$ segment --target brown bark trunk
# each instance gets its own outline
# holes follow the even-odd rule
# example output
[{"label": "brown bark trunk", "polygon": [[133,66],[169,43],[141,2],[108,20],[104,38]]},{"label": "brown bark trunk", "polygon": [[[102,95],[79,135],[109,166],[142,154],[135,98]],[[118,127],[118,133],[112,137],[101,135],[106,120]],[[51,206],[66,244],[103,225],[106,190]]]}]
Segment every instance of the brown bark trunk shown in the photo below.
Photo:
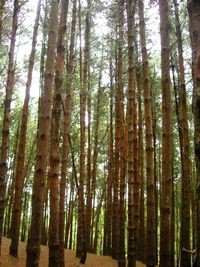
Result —
[{"label": "brown bark trunk", "polygon": [[51,137],[50,160],[50,173],[49,177],[50,197],[50,213],[49,236],[49,267],[58,266],[64,266],[64,250],[62,254],[60,253],[59,234],[59,201],[58,197],[59,191],[59,182],[58,178],[59,174],[59,163],[60,159],[59,154],[60,146],[59,148],[60,136],[60,122],[61,110],[62,98],[61,93],[63,82],[65,47],[66,25],[68,7],[68,1],[62,0],[61,5],[61,12],[59,28],[58,33],[57,54],[56,61],[56,69],[54,85],[54,90],[53,103],[51,125]]},{"label": "brown bark trunk", "polygon": [[160,8],[160,21],[161,49],[161,58],[162,80],[162,175],[161,186],[160,221],[160,265],[163,267],[171,267],[171,212],[172,190],[172,141],[171,118],[171,107],[170,84],[170,69],[169,46],[168,16],[168,2],[164,0],[159,0]]},{"label": "brown bark trunk", "polygon": [[136,110],[135,110],[135,97],[136,83],[135,78],[134,55],[134,23],[133,25],[134,17],[134,11],[135,7],[134,5],[134,1],[130,0],[127,0],[127,12],[128,34],[128,67],[128,95],[127,112],[128,116],[127,120],[128,130],[128,267],[136,266],[136,252],[135,235],[136,223],[134,220],[134,173],[134,164],[133,160],[134,154],[134,135],[137,134],[133,132],[134,124],[133,119],[135,115]]},{"label": "brown bark trunk", "polygon": [[88,86],[88,93],[87,104],[88,122],[88,141],[87,162],[87,175],[86,190],[87,194],[86,207],[86,238],[87,242],[88,250],[89,251],[91,247],[90,241],[91,219],[92,202],[91,187],[91,183],[92,181],[91,176],[92,176],[91,171],[91,97],[90,86]]},{"label": "brown bark trunk", "polygon": [[139,3],[140,28],[140,33],[142,56],[143,80],[143,87],[145,115],[146,140],[146,162],[147,184],[147,216],[146,249],[146,263],[148,267],[152,267],[156,266],[156,237],[155,202],[154,166],[153,139],[152,113],[151,100],[150,88],[149,73],[148,58],[146,44],[146,34],[144,14],[144,3],[140,0]]},{"label": "brown bark trunk", "polygon": [[197,171],[196,190],[196,226],[197,254],[197,258],[199,266],[200,264],[200,223],[199,225],[200,217],[200,118],[200,62],[200,29],[199,25],[200,21],[200,2],[196,0],[188,0],[188,8],[190,24],[190,31],[192,50],[192,64],[193,84],[194,82],[193,89],[193,108],[195,128],[195,142],[194,140],[195,149],[196,171]]},{"label": "brown bark trunk", "polygon": [[[146,243],[145,224],[145,213],[144,206],[145,202],[144,195],[144,154],[143,133],[143,125],[142,94],[142,90],[141,85],[142,81],[141,76],[141,69],[139,66],[139,69],[137,73],[137,77],[138,97],[138,165],[140,186],[139,205],[139,219],[138,236],[137,257],[137,259],[143,262],[145,262],[145,247]],[[139,64],[139,62],[136,63]]]},{"label": "brown bark trunk", "polygon": [[39,266],[40,248],[41,228],[42,220],[43,202],[45,182],[46,166],[47,160],[48,140],[50,124],[51,111],[53,79],[54,77],[55,57],[55,53],[57,37],[58,11],[58,0],[51,0],[51,5],[50,18],[49,29],[48,50],[47,54],[45,75],[44,86],[44,92],[41,98],[41,103],[39,120],[39,124],[37,146],[34,179],[32,201],[32,210],[31,227],[28,240],[27,247],[27,254],[26,267]]},{"label": "brown bark trunk", "polygon": [[64,260],[64,224],[65,196],[65,192],[67,172],[67,166],[69,153],[69,149],[68,138],[70,126],[71,117],[72,103],[72,76],[74,68],[74,53],[75,39],[76,27],[77,5],[77,1],[73,2],[72,16],[71,31],[70,40],[69,53],[67,67],[67,78],[66,91],[66,95],[64,103],[64,122],[63,137],[62,160],[61,174],[60,189],[60,194],[59,213],[60,211],[59,218],[59,233],[60,249],[61,265]]},{"label": "brown bark trunk", "polygon": [[[190,170],[189,147],[189,138],[188,121],[188,117],[186,95],[185,80],[184,61],[183,57],[182,36],[181,29],[180,25],[179,12],[177,0],[174,0],[175,13],[176,27],[176,33],[178,48],[178,54],[179,72],[180,90],[179,88],[180,96],[180,115],[182,134],[182,141],[180,142],[180,146],[182,142],[182,167],[181,195],[181,222],[180,245],[181,248],[185,247],[188,248],[190,247],[190,201],[187,200],[190,199]],[[190,255],[181,250],[181,267],[190,267]]]},{"label": "brown bark trunk", "polygon": [[[92,207],[91,207],[93,212],[92,217],[92,231],[91,240],[93,240],[94,213],[95,207],[96,191],[97,165],[98,153],[98,149],[99,139],[98,141],[99,136],[99,132],[100,116],[101,95],[101,88],[102,70],[100,66],[99,80],[97,96],[97,102],[94,104],[96,108],[95,113],[95,117],[94,136],[94,147],[93,151],[92,174],[92,184],[91,193]],[[92,247],[94,246],[91,243]],[[103,59],[103,54],[102,57]]]},{"label": "brown bark trunk", "polygon": [[6,185],[7,163],[7,157],[9,146],[9,140],[10,118],[10,113],[12,97],[14,85],[14,78],[15,74],[14,59],[15,48],[16,38],[16,34],[18,26],[18,17],[20,9],[19,0],[15,0],[14,3],[14,7],[12,21],[12,29],[11,34],[10,47],[8,61],[8,68],[6,86],[5,90],[6,92],[4,103],[4,110],[2,130],[1,148],[0,161],[0,249],[1,247],[1,238],[3,227],[3,221],[5,204],[6,198],[5,200],[6,194]]},{"label": "brown bark trunk", "polygon": [[108,155],[108,159],[109,157],[108,164],[108,171],[107,182],[106,203],[105,220],[104,241],[104,249],[103,254],[106,255],[110,255],[111,257],[111,235],[112,215],[112,189],[113,169],[113,72],[112,61],[110,58],[110,112],[109,117],[110,115],[109,122],[110,120],[109,133],[109,139],[108,144],[109,142]]},{"label": "brown bark trunk", "polygon": [[84,55],[83,78],[83,84],[80,89],[81,90],[80,95],[80,129],[81,133],[80,144],[80,169],[79,186],[78,195],[79,193],[78,202],[78,221],[77,244],[77,256],[81,257],[80,262],[84,264],[87,256],[86,232],[86,223],[85,218],[86,220],[84,205],[84,185],[85,163],[85,130],[86,124],[85,126],[86,104],[86,96],[88,85],[89,62],[90,46],[90,0],[87,0],[87,10],[85,22],[85,40]]},{"label": "brown bark trunk", "polygon": [[32,74],[34,65],[36,48],[37,41],[37,37],[39,22],[41,6],[41,0],[39,0],[38,3],[37,11],[34,28],[32,43],[32,48],[29,60],[28,74],[26,86],[26,90],[23,108],[22,113],[21,123],[18,148],[16,163],[15,184],[15,192],[13,206],[11,226],[11,243],[10,247],[9,254],[15,257],[18,257],[18,246],[20,230],[20,223],[22,203],[22,197],[24,185],[25,173],[24,174],[25,168],[25,158],[26,138],[29,110],[30,89],[32,80]]},{"label": "brown bark trunk", "polygon": [[126,172],[127,150],[127,128],[125,123],[124,112],[124,106],[123,102],[124,96],[123,85],[124,87],[123,80],[123,52],[122,50],[123,44],[122,44],[124,36],[123,28],[124,24],[124,1],[118,1],[118,21],[119,25],[118,42],[118,64],[117,68],[118,90],[118,110],[115,111],[119,113],[119,134],[120,138],[119,143],[120,148],[119,177],[119,212],[120,210],[119,219],[119,231],[118,264],[119,267],[126,267],[125,246],[125,223],[126,219],[125,206],[125,199],[126,177]]}]

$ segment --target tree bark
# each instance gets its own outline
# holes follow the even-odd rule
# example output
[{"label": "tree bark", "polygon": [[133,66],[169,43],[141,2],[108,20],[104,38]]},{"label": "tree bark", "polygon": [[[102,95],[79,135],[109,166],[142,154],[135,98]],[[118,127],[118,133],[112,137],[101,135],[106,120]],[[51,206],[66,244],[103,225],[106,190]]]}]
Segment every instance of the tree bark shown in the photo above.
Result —
[{"label": "tree bark", "polygon": [[20,7],[19,0],[15,0],[14,3],[14,7],[12,21],[12,27],[10,45],[8,60],[8,66],[6,86],[5,90],[6,92],[4,103],[4,110],[2,130],[1,146],[0,163],[0,249],[1,247],[2,234],[3,226],[3,222],[4,212],[6,197],[6,186],[7,164],[7,157],[9,146],[9,141],[10,119],[10,114],[12,97],[13,93],[15,72],[14,59],[15,48],[17,28],[18,28],[18,16],[20,11]]},{"label": "tree bark", "polygon": [[199,225],[200,217],[200,29],[199,25],[200,21],[200,2],[196,0],[188,0],[188,9],[190,25],[190,33],[192,49],[192,63],[193,85],[193,108],[195,128],[195,133],[194,142],[195,150],[196,170],[197,174],[196,187],[196,229],[197,251],[197,258],[199,266],[200,264],[200,223]]},{"label": "tree bark", "polygon": [[126,218],[125,205],[126,207],[125,200],[126,176],[127,149],[127,133],[126,120],[124,117],[124,102],[123,104],[124,96],[123,70],[123,43],[124,34],[123,30],[124,24],[124,1],[119,0],[118,3],[118,23],[119,27],[118,31],[118,49],[117,82],[117,86],[118,94],[117,98],[118,104],[117,108],[116,113],[118,113],[119,133],[119,145],[120,149],[119,154],[120,154],[119,161],[119,212],[120,210],[119,219],[119,226],[118,255],[118,267],[126,267],[125,246],[125,224]]},{"label": "tree bark", "polygon": [[64,213],[65,207],[65,192],[67,172],[67,168],[69,153],[69,139],[68,141],[69,135],[71,118],[72,102],[72,88],[74,64],[74,52],[75,40],[76,28],[77,6],[77,1],[73,1],[72,18],[71,29],[70,40],[69,53],[67,67],[67,73],[66,94],[64,104],[64,118],[63,137],[62,160],[61,174],[60,189],[60,194],[59,213],[60,211],[59,218],[59,234],[60,248],[61,266],[64,259],[64,223],[65,211]]},{"label": "tree bark", "polygon": [[16,162],[15,183],[15,192],[13,206],[12,214],[11,229],[11,243],[9,252],[13,257],[18,257],[18,248],[20,229],[20,223],[22,203],[22,197],[24,185],[25,175],[24,170],[25,172],[25,156],[26,140],[27,128],[29,112],[30,88],[31,86],[33,69],[34,65],[36,48],[40,14],[41,6],[41,0],[39,0],[38,3],[37,11],[34,28],[33,35],[32,44],[32,48],[29,60],[28,75],[27,79],[25,96],[22,113],[21,123],[19,137],[18,149]]},{"label": "tree bark", "polygon": [[[189,147],[189,138],[188,121],[188,117],[186,96],[185,75],[183,54],[182,39],[181,27],[180,26],[179,12],[177,0],[174,0],[175,15],[176,27],[176,33],[178,48],[178,54],[179,74],[180,90],[179,88],[180,104],[179,102],[180,108],[180,115],[182,135],[179,137],[182,137],[182,142],[181,140],[180,145],[182,144],[182,169],[181,192],[181,224],[180,243],[180,247],[183,248],[183,247],[188,248],[190,247],[190,204],[191,202],[187,200],[190,199],[190,170]],[[181,250],[181,267],[190,267],[190,255]]]},{"label": "tree bark", "polygon": [[127,116],[128,134],[128,267],[136,267],[136,254],[135,233],[136,223],[134,220],[134,164],[133,160],[134,154],[134,134],[137,134],[133,132],[134,124],[133,120],[136,111],[134,110],[135,106],[135,99],[136,83],[135,74],[134,51],[134,23],[133,25],[134,17],[135,1],[131,0],[127,0],[127,13],[128,35],[128,97],[127,110],[128,118]]},{"label": "tree bark", "polygon": [[39,124],[37,146],[34,179],[32,198],[32,209],[31,226],[27,246],[27,254],[26,267],[39,266],[40,248],[41,228],[42,220],[43,202],[45,182],[46,168],[47,161],[48,141],[51,114],[52,94],[53,80],[54,76],[55,58],[55,53],[57,38],[58,14],[58,0],[51,0],[51,6],[49,27],[48,46],[45,75],[44,86],[44,91],[41,97],[41,104],[39,118]]},{"label": "tree bark", "polygon": [[109,69],[110,79],[110,103],[109,122],[110,126],[109,127],[108,156],[108,170],[107,181],[106,202],[105,218],[104,239],[104,247],[103,254],[111,256],[111,235],[112,215],[112,190],[113,170],[113,71],[112,60],[110,59]]},{"label": "tree bark", "polygon": [[159,0],[160,10],[160,24],[161,46],[161,58],[162,80],[162,170],[161,191],[160,214],[160,265],[163,267],[171,267],[171,212],[172,190],[172,141],[171,118],[171,107],[170,84],[170,69],[169,46],[168,13],[168,2],[164,0]]},{"label": "tree bark", "polygon": [[146,44],[146,34],[144,14],[144,3],[140,0],[139,3],[140,30],[140,35],[142,55],[143,82],[144,105],[144,109],[146,134],[146,162],[147,184],[147,223],[146,230],[147,228],[146,237],[146,263],[148,267],[152,267],[156,266],[156,229],[155,196],[154,171],[154,160],[153,137],[153,129],[152,116],[151,97],[150,88],[149,73],[148,58]]},{"label": "tree bark", "polygon": [[[59,201],[58,197],[59,191],[59,179],[58,181],[59,172],[60,152],[59,154],[60,146],[60,123],[62,100],[61,92],[62,88],[65,58],[65,46],[66,26],[68,7],[68,1],[62,0],[61,5],[61,12],[59,25],[58,36],[57,50],[56,65],[56,70],[54,84],[54,90],[53,103],[51,125],[51,137],[50,160],[50,172],[49,176],[50,198],[50,213],[49,236],[49,267],[57,266],[64,267],[64,250],[62,254],[60,253],[59,232],[62,229],[59,229]],[[64,239],[64,233],[63,236]]]}]

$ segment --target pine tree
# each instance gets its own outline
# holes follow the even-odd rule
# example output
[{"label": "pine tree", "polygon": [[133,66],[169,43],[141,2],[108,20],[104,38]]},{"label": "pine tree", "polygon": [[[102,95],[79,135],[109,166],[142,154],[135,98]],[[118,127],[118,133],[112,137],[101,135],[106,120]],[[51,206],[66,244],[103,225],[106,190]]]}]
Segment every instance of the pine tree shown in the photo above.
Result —
[{"label": "pine tree", "polygon": [[20,0],[14,0],[14,6],[12,20],[12,27],[10,40],[10,44],[8,60],[8,64],[7,79],[5,89],[6,93],[4,103],[3,125],[2,128],[1,149],[0,160],[0,249],[1,247],[1,243],[3,227],[3,222],[4,212],[6,197],[6,186],[7,164],[7,158],[9,146],[9,142],[10,120],[11,104],[15,80],[14,82],[15,74],[15,65],[14,61],[15,51],[16,37],[18,25],[18,18],[20,10]]},{"label": "pine tree", "polygon": [[197,256],[198,263],[200,266],[200,223],[199,225],[200,217],[200,135],[199,137],[200,129],[200,123],[199,119],[200,111],[200,93],[199,95],[200,89],[200,30],[199,26],[200,20],[200,2],[195,0],[188,0],[188,4],[189,22],[190,20],[189,27],[191,40],[192,50],[192,63],[193,85],[193,108],[195,128],[195,132],[194,143],[195,149],[196,171],[197,178],[196,183],[196,226],[197,234],[196,232]]},{"label": "pine tree", "polygon": [[170,69],[169,46],[168,11],[168,2],[164,0],[159,0],[160,12],[160,25],[161,47],[161,54],[162,86],[162,171],[161,190],[160,213],[160,265],[164,267],[171,267],[171,212],[172,190],[172,141],[171,118],[171,107],[170,84]]},{"label": "pine tree", "polygon": [[11,230],[11,237],[12,241],[10,247],[10,255],[15,256],[13,257],[18,257],[18,245],[20,230],[20,223],[22,203],[22,197],[24,185],[25,173],[24,174],[25,168],[25,151],[26,141],[27,127],[29,112],[30,89],[32,80],[32,76],[35,58],[38,31],[40,15],[41,5],[41,0],[39,0],[38,3],[37,11],[34,28],[32,43],[32,48],[29,60],[28,74],[26,86],[26,92],[23,106],[21,122],[20,130],[18,147],[17,152],[16,164],[15,185],[15,194],[14,198],[12,215]]},{"label": "pine tree", "polygon": [[41,103],[40,110],[38,135],[36,156],[35,165],[34,180],[32,198],[32,209],[31,226],[27,246],[27,256],[26,265],[27,267],[39,265],[40,251],[40,242],[41,234],[43,203],[45,180],[46,169],[47,159],[48,141],[50,124],[51,112],[51,107],[53,91],[53,84],[55,61],[55,53],[57,38],[58,11],[58,0],[51,0],[51,7],[49,27],[48,46],[46,64],[44,84],[44,91],[41,97]]}]

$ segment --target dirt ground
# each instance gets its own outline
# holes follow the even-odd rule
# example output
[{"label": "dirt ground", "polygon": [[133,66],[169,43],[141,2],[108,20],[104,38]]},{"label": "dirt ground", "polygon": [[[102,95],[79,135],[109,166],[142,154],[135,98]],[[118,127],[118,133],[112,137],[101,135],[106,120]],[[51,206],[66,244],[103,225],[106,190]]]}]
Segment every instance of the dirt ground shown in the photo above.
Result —
[{"label": "dirt ground", "polygon": [[[99,256],[92,254],[88,254],[87,258],[86,263],[85,265],[79,264],[79,260],[75,257],[75,255],[74,251],[68,250],[67,249],[65,256],[65,267],[84,267],[82,266],[89,267],[117,267],[117,261],[116,261],[109,257],[105,256]],[[16,259],[8,255],[10,240],[6,238],[3,238],[2,243],[2,253],[0,259],[0,266],[3,267],[25,267],[26,257],[26,243],[20,242],[19,251],[19,259]],[[48,265],[48,247],[45,246],[41,246],[41,254],[40,267],[47,267]],[[143,264],[138,262],[136,267],[144,267],[145,265]]]}]

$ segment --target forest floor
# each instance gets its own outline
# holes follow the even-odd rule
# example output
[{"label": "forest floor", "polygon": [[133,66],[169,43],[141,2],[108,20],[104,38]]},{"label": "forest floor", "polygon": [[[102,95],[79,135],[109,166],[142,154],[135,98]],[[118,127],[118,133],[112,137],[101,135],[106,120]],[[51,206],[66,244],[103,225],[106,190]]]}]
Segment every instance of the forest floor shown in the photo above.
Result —
[{"label": "forest floor", "polygon": [[[71,250],[67,250],[65,255],[66,259],[66,262],[65,267],[117,267],[117,261],[112,259],[111,257],[105,256],[99,256],[94,254],[90,254],[88,253],[87,259],[85,265],[79,264],[79,260],[75,256],[75,252]],[[0,260],[0,266],[3,267],[24,267],[26,262],[26,243],[20,242],[19,247],[19,259],[13,258],[14,257],[8,255],[9,248],[10,244],[10,239],[4,238],[3,237],[2,244],[2,248]],[[41,246],[41,254],[40,267],[47,267],[48,265],[48,247],[46,246]],[[145,265],[139,262],[138,261],[137,266],[138,267],[144,267]]]}]

